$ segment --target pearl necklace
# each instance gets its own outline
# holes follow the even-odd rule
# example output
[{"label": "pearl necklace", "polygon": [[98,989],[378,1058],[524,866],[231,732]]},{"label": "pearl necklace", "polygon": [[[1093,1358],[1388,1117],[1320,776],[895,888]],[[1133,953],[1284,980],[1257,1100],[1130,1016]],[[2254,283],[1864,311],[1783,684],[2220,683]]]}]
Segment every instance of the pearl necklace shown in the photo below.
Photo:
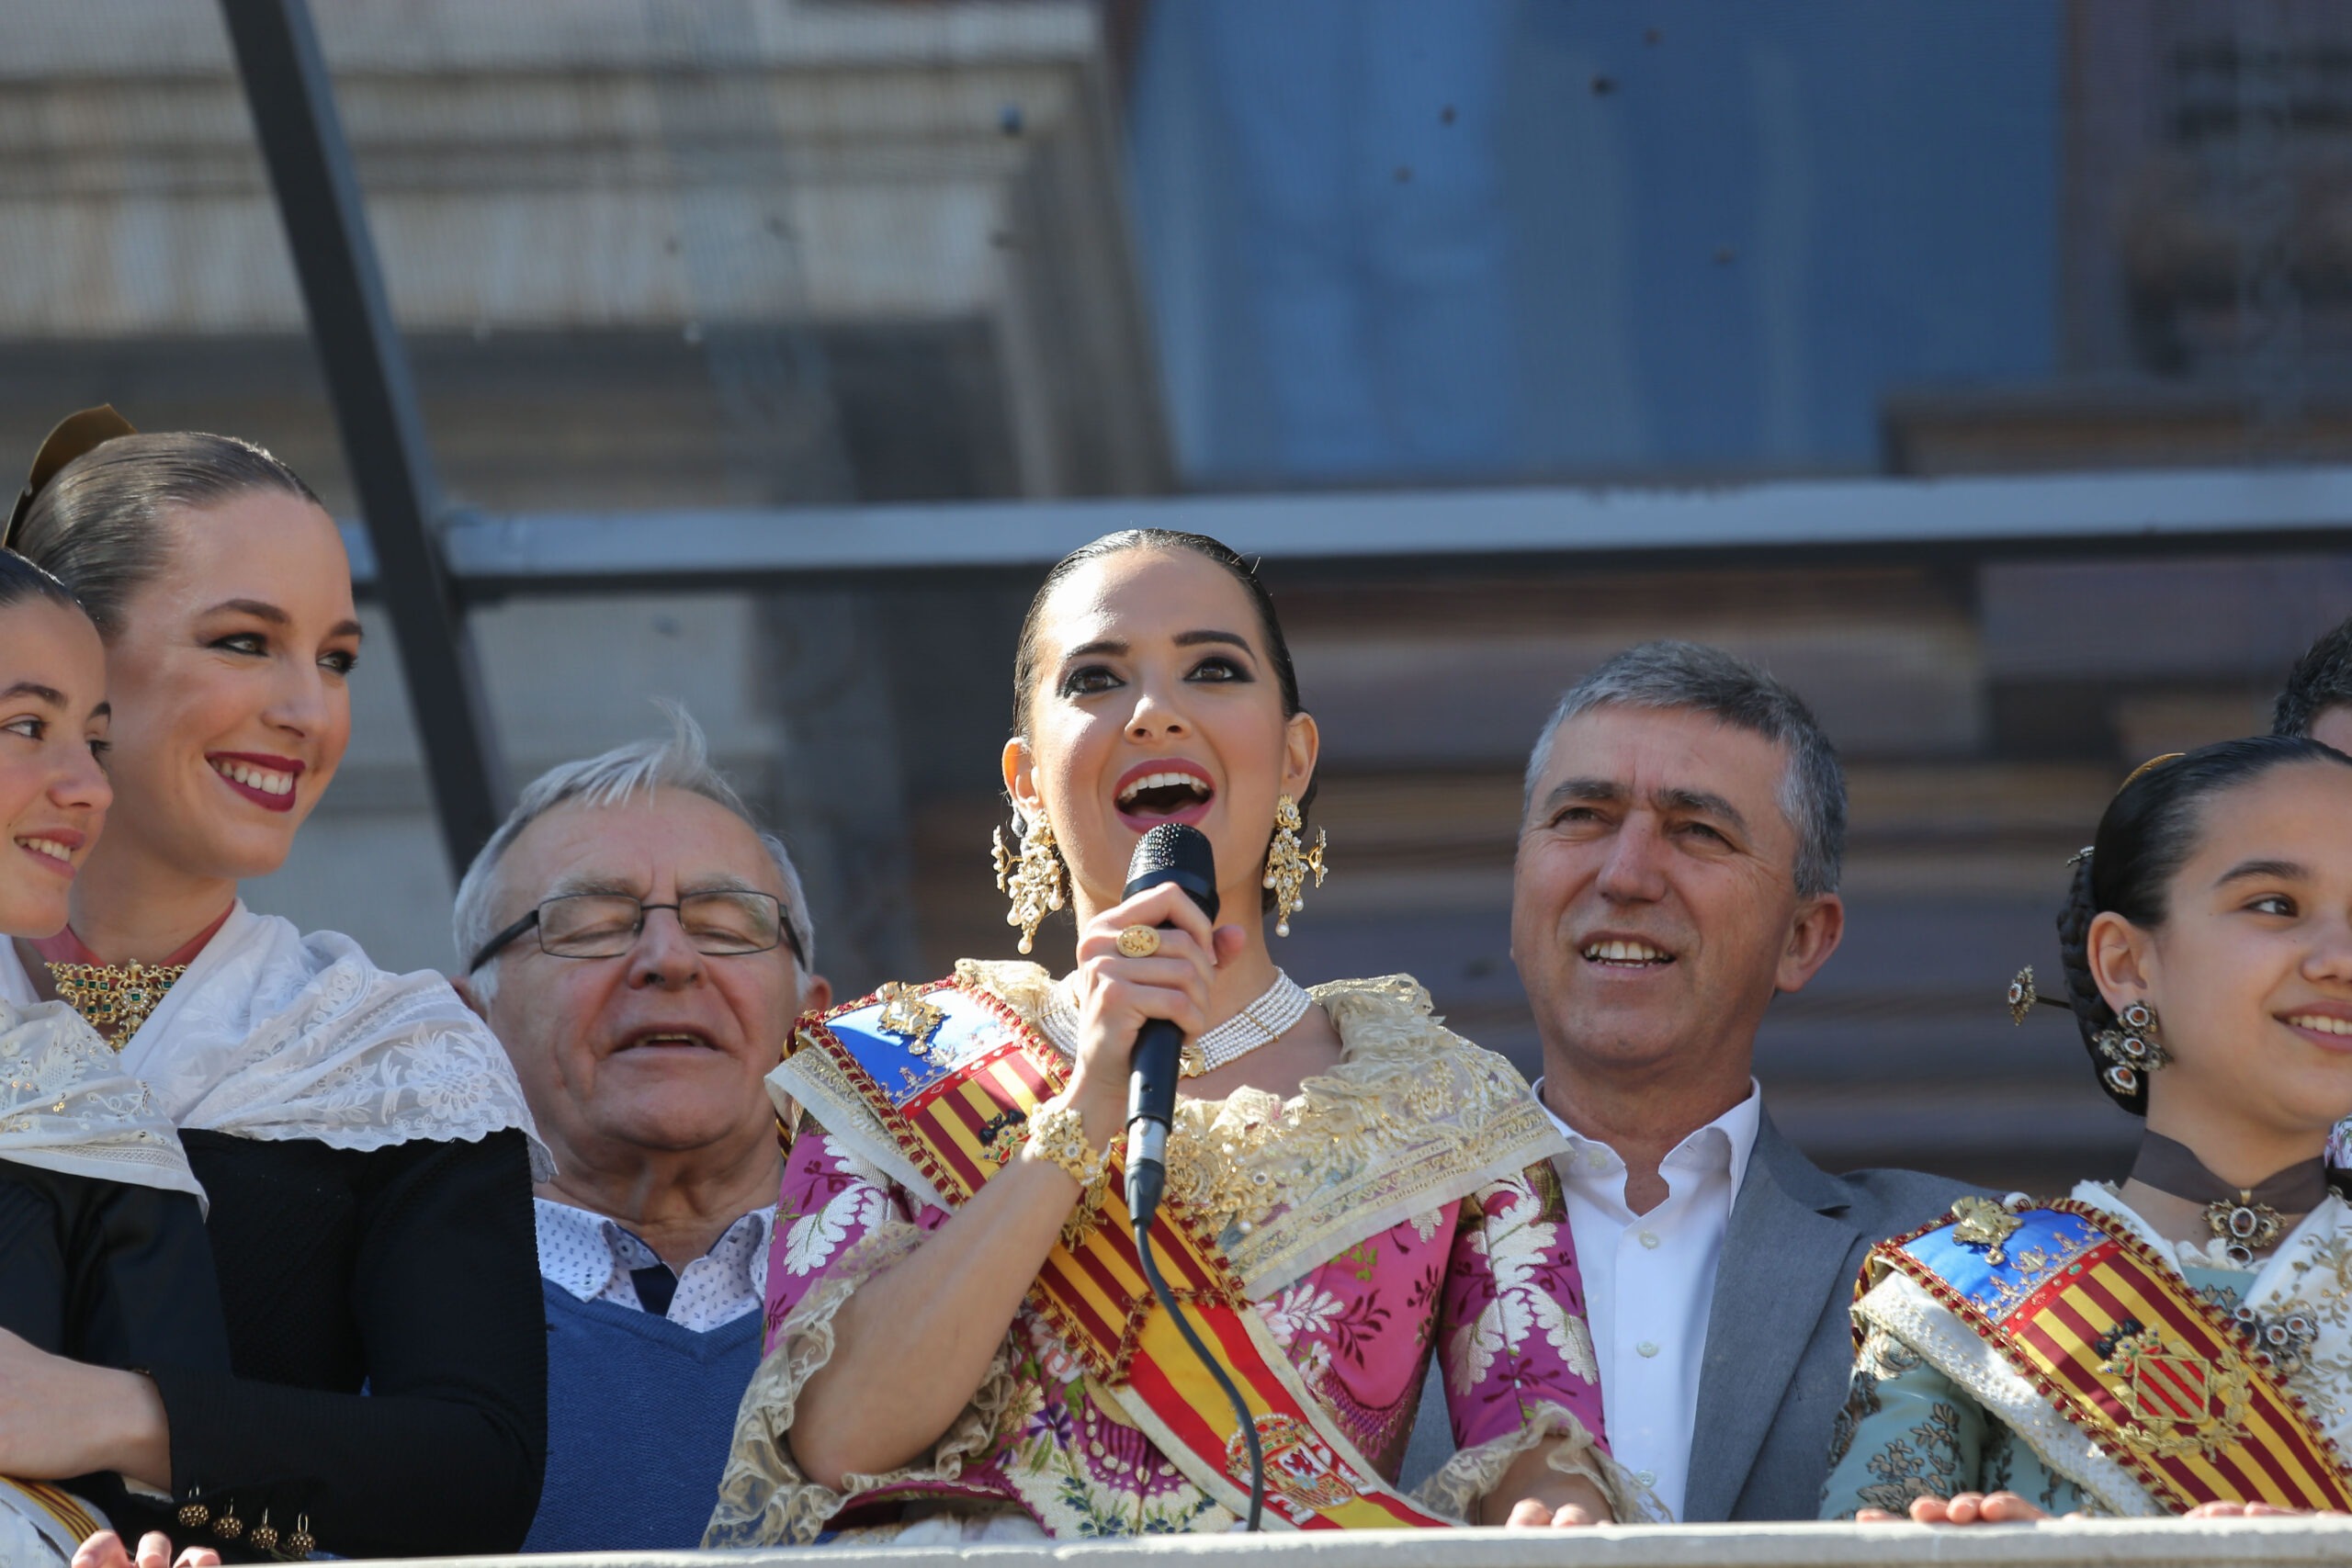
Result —
[{"label": "pearl necklace", "polygon": [[[1230,1019],[1184,1044],[1180,1069],[1182,1077],[1197,1077],[1216,1070],[1272,1042],[1295,1025],[1312,1004],[1308,993],[1280,969],[1269,989]],[[1057,983],[1041,1013],[1040,1022],[1054,1043],[1074,1058],[1079,1051],[1079,1019],[1065,986]]]}]

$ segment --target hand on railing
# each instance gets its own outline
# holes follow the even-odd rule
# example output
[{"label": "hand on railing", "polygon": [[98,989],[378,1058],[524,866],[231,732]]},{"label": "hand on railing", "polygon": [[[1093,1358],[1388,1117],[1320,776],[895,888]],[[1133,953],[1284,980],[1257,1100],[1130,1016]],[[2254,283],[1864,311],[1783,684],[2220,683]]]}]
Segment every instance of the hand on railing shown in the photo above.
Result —
[{"label": "hand on railing", "polygon": [[[1926,1497],[1914,1499],[1906,1511],[1910,1521],[1928,1524],[2016,1523],[2044,1520],[2053,1517],[2013,1492],[1998,1491],[1990,1494],[1965,1492],[1947,1499]],[[1857,1511],[1856,1522],[1896,1522],[1900,1517],[1884,1509],[1866,1508]]]},{"label": "hand on railing", "polygon": [[135,1557],[114,1530],[99,1531],[83,1542],[73,1559],[72,1568],[220,1568],[220,1560],[216,1551],[204,1547],[189,1547],[175,1560],[171,1558],[171,1540],[160,1531],[147,1533],[141,1540]]},{"label": "hand on railing", "polygon": [[1514,1485],[1517,1466],[1486,1504],[1489,1510],[1496,1508],[1501,1498],[1519,1494],[1503,1522],[1507,1528],[1578,1528],[1614,1521],[1614,1515],[1600,1486],[1589,1476],[1545,1471],[1532,1486]]},{"label": "hand on railing", "polygon": [[[1914,1499],[1906,1512],[1910,1521],[1928,1524],[2018,1523],[2046,1520],[2053,1517],[2013,1492],[1998,1491],[1989,1494],[1966,1492],[1947,1499],[1925,1497]],[[2233,1517],[2285,1517],[2308,1514],[2312,1511],[2258,1503],[2214,1502],[2199,1506],[2180,1517],[2198,1519]],[[1855,1522],[1894,1522],[1901,1517],[1883,1509],[1866,1508],[1857,1511]]]}]

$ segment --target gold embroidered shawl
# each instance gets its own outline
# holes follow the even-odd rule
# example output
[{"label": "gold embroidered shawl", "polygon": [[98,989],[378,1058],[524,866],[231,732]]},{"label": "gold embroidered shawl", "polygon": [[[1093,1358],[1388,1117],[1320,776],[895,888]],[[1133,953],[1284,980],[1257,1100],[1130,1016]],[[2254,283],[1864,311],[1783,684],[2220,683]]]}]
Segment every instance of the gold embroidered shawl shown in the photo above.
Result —
[{"label": "gold embroidered shawl", "polygon": [[[1219,1229],[1218,1242],[1252,1298],[1261,1299],[1358,1242],[1464,1198],[1485,1184],[1565,1151],[1565,1141],[1510,1063],[1443,1028],[1424,988],[1408,975],[1335,982],[1310,989],[1343,1040],[1343,1059],[1329,1071],[1306,1079],[1291,1100],[1247,1088],[1222,1100],[1180,1100],[1170,1147],[1170,1189]],[[772,1094],[798,1098],[843,1145],[930,1202],[938,1200],[847,1086],[828,1083],[820,1053],[803,1052],[770,1077]],[[956,978],[989,990],[1035,1024],[1057,981],[1035,963],[963,960]]]}]

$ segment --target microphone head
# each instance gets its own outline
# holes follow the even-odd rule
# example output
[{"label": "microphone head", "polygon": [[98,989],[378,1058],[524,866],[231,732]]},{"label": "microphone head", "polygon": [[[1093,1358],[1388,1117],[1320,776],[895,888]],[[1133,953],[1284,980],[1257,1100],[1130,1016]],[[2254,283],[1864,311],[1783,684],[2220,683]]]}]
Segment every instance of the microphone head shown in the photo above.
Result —
[{"label": "microphone head", "polygon": [[1148,829],[1138,842],[1131,857],[1125,893],[1129,897],[1163,882],[1175,882],[1183,888],[1214,921],[1221,903],[1216,889],[1213,844],[1202,831],[1185,823],[1162,823]]}]

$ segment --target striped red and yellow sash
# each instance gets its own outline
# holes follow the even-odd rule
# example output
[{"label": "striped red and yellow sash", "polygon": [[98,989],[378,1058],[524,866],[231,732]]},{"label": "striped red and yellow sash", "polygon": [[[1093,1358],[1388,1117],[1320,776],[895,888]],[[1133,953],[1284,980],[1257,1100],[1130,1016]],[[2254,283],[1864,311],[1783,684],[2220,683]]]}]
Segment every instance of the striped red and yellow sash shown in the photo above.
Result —
[{"label": "striped red and yellow sash", "polygon": [[83,1541],[108,1526],[107,1522],[92,1512],[79,1498],[49,1483],[0,1476],[0,1482],[30,1502],[39,1512],[30,1517],[54,1544],[62,1544],[61,1557],[69,1561]]},{"label": "striped red and yellow sash", "polygon": [[2177,1513],[2211,1501],[2254,1502],[2326,1511],[2352,1511],[2352,1481],[2335,1447],[2269,1361],[2222,1314],[2120,1223],[2087,1205],[2063,1201],[2013,1213],[1975,1200],[1967,1214],[1873,1250],[1871,1277],[1893,1268],[1917,1281],[1986,1342],[2057,1411],[2132,1473],[2154,1497]]},{"label": "striped red and yellow sash", "polygon": [[[890,986],[801,1026],[792,1051],[817,1050],[881,1122],[896,1146],[952,1209],[967,1201],[1012,1156],[1027,1119],[1066,1084],[1066,1062],[1016,1011],[989,993],[945,979],[924,987]],[[1119,1168],[1114,1164],[1099,1217],[1074,1247],[1058,1243],[1049,1254],[1027,1298],[1089,1373],[1195,1484],[1238,1513],[1247,1508],[1248,1460],[1229,1404],[1152,1294],[1141,1270]],[[1249,1404],[1264,1454],[1268,1517],[1300,1529],[1448,1527],[1455,1522],[1420,1508],[1383,1479],[1339,1429],[1268,1334],[1212,1235],[1173,1197],[1162,1203],[1152,1234],[1155,1256],[1172,1295],[1182,1301]]]}]

